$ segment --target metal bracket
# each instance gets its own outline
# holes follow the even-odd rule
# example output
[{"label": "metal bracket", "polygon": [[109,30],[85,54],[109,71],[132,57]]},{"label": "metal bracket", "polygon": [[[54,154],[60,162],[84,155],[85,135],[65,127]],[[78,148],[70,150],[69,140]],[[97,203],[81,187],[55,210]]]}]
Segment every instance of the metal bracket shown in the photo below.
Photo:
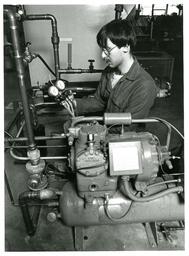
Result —
[{"label": "metal bracket", "polygon": [[158,240],[157,231],[156,222],[151,222],[149,223],[144,223],[145,229],[148,239],[149,243],[151,247],[156,248],[158,247]]},{"label": "metal bracket", "polygon": [[82,251],[84,250],[83,235],[84,231],[83,233],[84,230],[83,227],[73,227],[73,233],[74,243],[74,247],[76,251]]},{"label": "metal bracket", "polygon": [[172,240],[174,240],[172,236],[171,231],[184,230],[184,225],[183,221],[179,221],[179,226],[167,226],[163,223],[160,224],[160,230],[164,236],[167,241],[172,242],[174,241]]}]

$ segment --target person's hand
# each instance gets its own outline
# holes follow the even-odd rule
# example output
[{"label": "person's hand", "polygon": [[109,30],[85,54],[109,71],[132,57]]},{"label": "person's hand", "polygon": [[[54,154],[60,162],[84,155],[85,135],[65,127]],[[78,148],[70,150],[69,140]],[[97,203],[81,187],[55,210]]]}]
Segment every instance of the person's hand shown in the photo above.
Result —
[{"label": "person's hand", "polygon": [[64,133],[68,133],[69,131],[70,126],[71,127],[72,120],[70,119],[66,121],[65,121],[63,125],[63,131]]},{"label": "person's hand", "polygon": [[68,90],[64,92],[63,99],[61,102],[61,106],[62,104],[68,111],[71,115],[73,118],[75,115],[76,105],[76,101],[73,94],[71,90]]}]

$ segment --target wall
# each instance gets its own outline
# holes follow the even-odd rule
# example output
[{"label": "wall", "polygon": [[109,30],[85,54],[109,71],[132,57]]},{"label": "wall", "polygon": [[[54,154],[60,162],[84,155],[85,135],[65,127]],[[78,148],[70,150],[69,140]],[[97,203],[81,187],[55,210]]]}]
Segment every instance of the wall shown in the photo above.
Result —
[{"label": "wall", "polygon": [[[88,68],[89,64],[87,59],[95,59],[95,68],[100,69],[106,67],[101,57],[101,51],[96,42],[96,34],[103,25],[115,18],[115,10],[114,12],[115,5],[26,5],[25,7],[27,15],[32,14],[51,14],[55,16],[57,20],[58,32],[60,39],[60,43],[59,47],[60,51],[60,68],[67,68],[67,44],[71,42],[68,41],[72,39],[72,68]],[[53,47],[51,41],[51,26],[50,21],[25,21],[24,26],[26,42],[29,41],[32,43],[31,47],[31,51],[40,54],[54,71]],[[34,59],[30,64],[30,70],[32,85],[36,85],[38,82],[42,84],[49,80],[49,73],[52,80],[54,77],[40,61],[39,59]],[[94,81],[99,80],[100,74],[63,75],[61,77],[69,81]],[[124,18],[128,12],[124,10],[121,16]],[[132,5],[128,5],[128,9],[130,9]]]}]

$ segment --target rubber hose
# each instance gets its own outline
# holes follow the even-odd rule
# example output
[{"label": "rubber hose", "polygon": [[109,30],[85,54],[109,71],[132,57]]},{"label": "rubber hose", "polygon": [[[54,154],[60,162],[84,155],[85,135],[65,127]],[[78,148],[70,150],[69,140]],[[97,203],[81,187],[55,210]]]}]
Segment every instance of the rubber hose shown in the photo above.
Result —
[{"label": "rubber hose", "polygon": [[131,192],[129,184],[129,181],[124,179],[123,181],[124,185],[124,188],[127,196],[132,200],[138,202],[146,202],[154,200],[164,196],[168,194],[173,193],[183,192],[183,187],[181,186],[176,187],[167,189],[163,191],[157,193],[149,196],[140,198],[136,196]]}]

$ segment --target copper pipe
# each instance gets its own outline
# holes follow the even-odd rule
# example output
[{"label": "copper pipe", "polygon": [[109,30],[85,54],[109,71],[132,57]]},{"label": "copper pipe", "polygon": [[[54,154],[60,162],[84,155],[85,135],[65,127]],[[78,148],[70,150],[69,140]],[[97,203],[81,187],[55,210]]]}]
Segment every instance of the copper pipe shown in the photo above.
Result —
[{"label": "copper pipe", "polygon": [[90,73],[100,73],[104,70],[98,69],[92,69],[94,70],[89,69],[85,69],[77,68],[79,69],[74,69],[70,68],[72,69],[59,69],[58,72],[60,74],[75,74]]}]

